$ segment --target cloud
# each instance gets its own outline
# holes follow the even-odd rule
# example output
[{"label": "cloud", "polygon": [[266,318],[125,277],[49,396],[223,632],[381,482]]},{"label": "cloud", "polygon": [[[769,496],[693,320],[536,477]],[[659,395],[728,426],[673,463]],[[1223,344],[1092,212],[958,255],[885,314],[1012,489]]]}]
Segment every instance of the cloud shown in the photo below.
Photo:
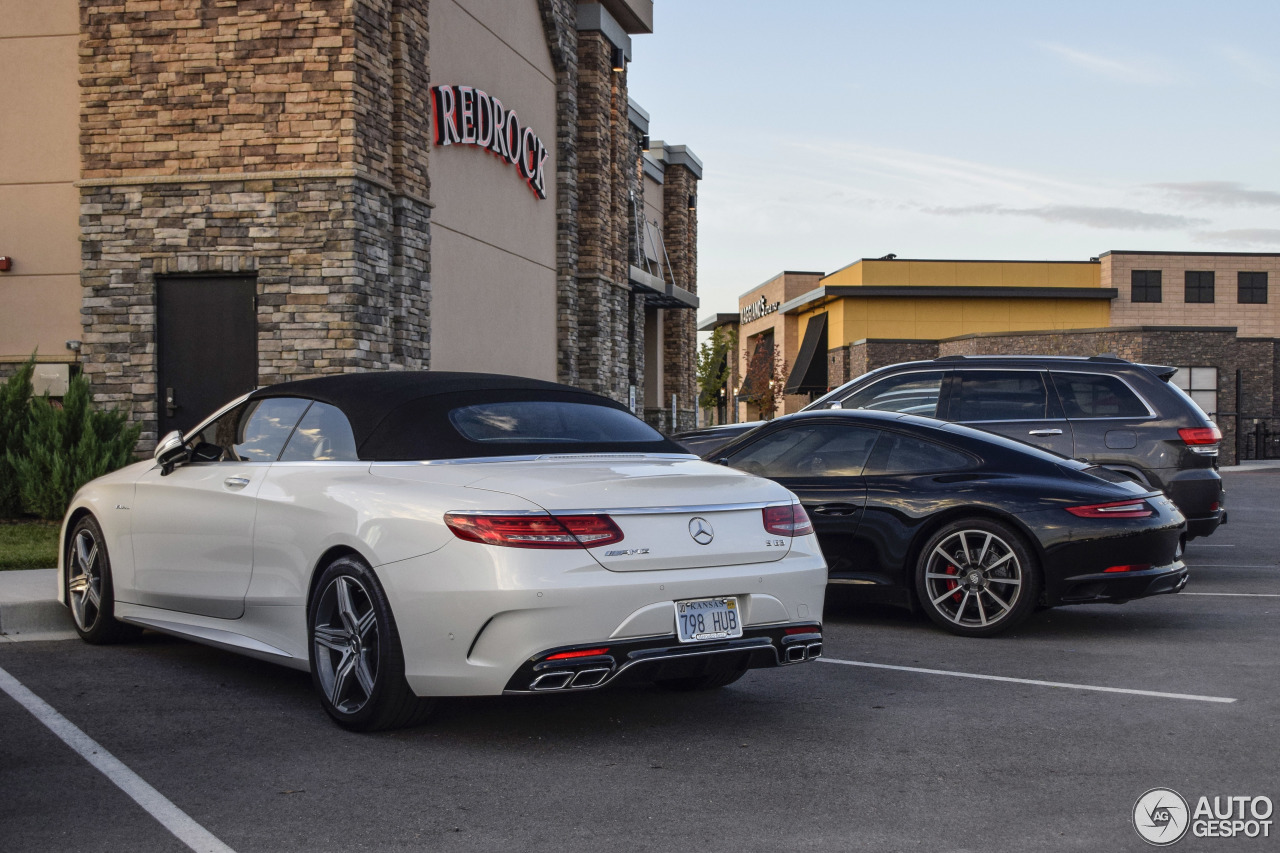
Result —
[{"label": "cloud", "polygon": [[989,215],[1020,216],[1034,218],[1053,223],[1064,223],[1102,229],[1145,230],[1176,230],[1196,225],[1207,224],[1207,220],[1176,215],[1148,212],[1129,208],[1071,205],[1051,205],[1029,208],[1018,208],[991,204],[957,207],[942,207],[922,208],[923,212],[951,216]]},{"label": "cloud", "polygon": [[1280,77],[1277,73],[1275,66],[1261,56],[1239,47],[1227,45],[1219,45],[1216,49],[1217,53],[1225,59],[1247,80],[1253,83],[1267,86],[1276,84]]},{"label": "cloud", "polygon": [[1170,193],[1187,202],[1234,207],[1249,206],[1280,207],[1280,192],[1248,189],[1242,183],[1219,181],[1201,181],[1199,182],[1167,183],[1150,184],[1150,187]]},{"label": "cloud", "polygon": [[1150,85],[1171,82],[1171,77],[1152,68],[1142,66],[1088,53],[1054,43],[1040,42],[1041,47],[1054,53],[1073,64],[1090,72],[1125,82]]},{"label": "cloud", "polygon": [[1280,245],[1280,229],[1256,228],[1258,229],[1239,229],[1219,231],[1202,231],[1193,233],[1192,238],[1197,242],[1206,243],[1263,246],[1273,246]]}]

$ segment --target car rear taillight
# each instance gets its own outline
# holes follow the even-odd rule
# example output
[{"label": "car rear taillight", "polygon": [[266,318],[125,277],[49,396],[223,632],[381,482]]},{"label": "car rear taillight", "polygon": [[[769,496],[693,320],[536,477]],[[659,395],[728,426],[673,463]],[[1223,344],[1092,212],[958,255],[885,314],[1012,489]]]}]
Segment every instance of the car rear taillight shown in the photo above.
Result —
[{"label": "car rear taillight", "polygon": [[1194,453],[1206,456],[1217,456],[1219,449],[1219,445],[1222,435],[1217,426],[1182,428],[1177,431],[1184,444]]},{"label": "car rear taillight", "polygon": [[620,542],[625,537],[614,521],[608,515],[494,515],[452,512],[444,514],[446,524],[458,538],[479,543],[509,547],[549,549],[592,547]]},{"label": "car rear taillight", "polygon": [[1154,511],[1144,500],[1128,500],[1108,503],[1067,507],[1067,511],[1074,515],[1084,518],[1143,518],[1152,516]]},{"label": "car rear taillight", "polygon": [[1219,443],[1222,437],[1220,430],[1215,426],[1208,427],[1184,428],[1178,430],[1179,435],[1186,445],[1205,445]]},{"label": "car rear taillight", "polygon": [[787,505],[763,507],[763,521],[765,529],[768,533],[776,535],[795,537],[811,534],[813,530],[811,523],[803,507],[798,502]]}]

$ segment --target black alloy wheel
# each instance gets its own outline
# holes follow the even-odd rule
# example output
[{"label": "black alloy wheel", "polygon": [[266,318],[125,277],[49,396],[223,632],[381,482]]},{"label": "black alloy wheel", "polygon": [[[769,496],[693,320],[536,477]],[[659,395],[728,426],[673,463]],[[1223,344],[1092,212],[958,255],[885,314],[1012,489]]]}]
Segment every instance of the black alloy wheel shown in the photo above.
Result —
[{"label": "black alloy wheel", "polygon": [[325,569],[317,585],[308,616],[312,680],[325,710],[338,724],[355,731],[374,731],[418,724],[430,714],[434,702],[415,696],[404,678],[405,665],[399,637],[387,598],[370,567],[355,556],[338,558]]},{"label": "black alloy wheel", "polygon": [[108,644],[126,641],[139,635],[142,629],[117,621],[114,616],[114,592],[107,549],[102,531],[95,518],[87,515],[77,522],[69,539],[64,563],[66,580],[66,595],[77,633],[85,641],[94,644]]},{"label": "black alloy wheel", "polygon": [[919,553],[915,573],[915,584],[920,604],[930,619],[947,630],[960,636],[985,637],[1000,633],[1021,623],[1034,611],[1040,595],[1041,579],[1035,556],[1019,534],[1006,523],[986,518],[970,518],[947,524],[931,536]]}]

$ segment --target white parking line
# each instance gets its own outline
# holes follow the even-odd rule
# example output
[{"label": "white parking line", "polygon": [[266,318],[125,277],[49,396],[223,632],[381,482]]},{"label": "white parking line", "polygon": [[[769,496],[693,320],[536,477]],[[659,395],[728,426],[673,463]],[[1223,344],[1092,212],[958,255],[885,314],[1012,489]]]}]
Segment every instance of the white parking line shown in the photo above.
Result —
[{"label": "white parking line", "polygon": [[1276,597],[1280,598],[1280,594],[1257,594],[1235,593],[1205,592],[1184,592],[1180,595],[1203,596],[1247,597]]},{"label": "white parking line", "polygon": [[30,712],[65,743],[101,772],[181,841],[197,853],[235,853],[230,848],[210,833],[121,762],[3,669],[0,667],[0,688]]},{"label": "white parking line", "polygon": [[1006,682],[1039,686],[1136,695],[1160,698],[1187,700],[1215,703],[1233,703],[1238,700],[1232,698],[1173,693],[1057,682],[922,668],[844,660],[825,657],[819,657],[817,661],[833,664],[883,669],[984,680]]}]

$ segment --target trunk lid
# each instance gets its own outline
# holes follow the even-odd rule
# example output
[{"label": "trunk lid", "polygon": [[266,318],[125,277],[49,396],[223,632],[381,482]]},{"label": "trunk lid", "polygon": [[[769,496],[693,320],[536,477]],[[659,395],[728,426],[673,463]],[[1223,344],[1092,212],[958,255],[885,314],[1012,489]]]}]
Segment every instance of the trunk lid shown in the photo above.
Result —
[{"label": "trunk lid", "polygon": [[[499,496],[508,495],[530,501],[556,515],[607,513],[624,533],[622,542],[586,549],[602,566],[613,571],[682,569],[773,562],[787,555],[792,539],[768,534],[763,525],[763,506],[793,502],[793,495],[779,484],[725,467],[689,458],[627,455],[565,455],[526,460],[497,460],[464,465],[477,475],[466,488],[494,492],[493,511],[526,506]],[[434,465],[375,468],[380,475],[434,481]]]}]

